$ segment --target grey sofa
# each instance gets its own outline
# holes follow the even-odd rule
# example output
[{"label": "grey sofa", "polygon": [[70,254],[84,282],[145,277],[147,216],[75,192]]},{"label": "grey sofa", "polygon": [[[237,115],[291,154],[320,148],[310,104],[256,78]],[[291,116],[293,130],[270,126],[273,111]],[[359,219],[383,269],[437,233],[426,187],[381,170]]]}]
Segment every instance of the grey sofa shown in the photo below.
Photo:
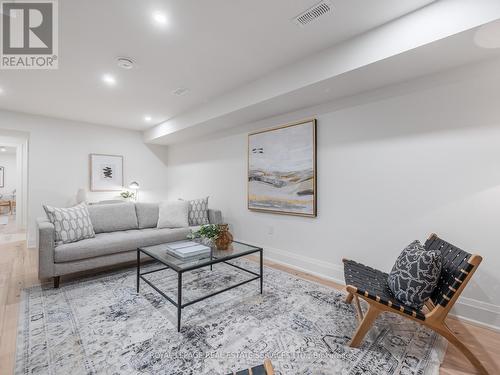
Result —
[{"label": "grey sofa", "polygon": [[[90,217],[96,234],[95,238],[87,239],[72,243],[55,245],[55,232],[54,225],[46,218],[37,219],[38,231],[37,241],[39,252],[39,278],[54,278],[54,287],[59,287],[60,276],[73,273],[136,260],[136,248],[143,246],[156,245],[162,243],[186,239],[189,232],[198,227],[191,227],[170,229],[166,228],[156,229],[159,209],[156,203],[117,203],[115,204],[101,204],[88,206]],[[213,224],[222,224],[222,216],[219,210],[209,209],[209,221]]]}]

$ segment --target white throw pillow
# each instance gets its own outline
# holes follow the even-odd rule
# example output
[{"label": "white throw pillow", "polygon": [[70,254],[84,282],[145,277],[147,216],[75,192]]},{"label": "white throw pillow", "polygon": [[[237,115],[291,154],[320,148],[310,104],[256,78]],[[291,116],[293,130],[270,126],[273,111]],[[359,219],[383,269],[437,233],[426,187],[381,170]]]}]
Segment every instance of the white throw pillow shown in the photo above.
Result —
[{"label": "white throw pillow", "polygon": [[159,208],[159,215],[158,219],[157,228],[176,228],[189,227],[188,212],[189,214],[189,202],[185,201],[173,201],[171,202],[164,202],[160,203]]}]

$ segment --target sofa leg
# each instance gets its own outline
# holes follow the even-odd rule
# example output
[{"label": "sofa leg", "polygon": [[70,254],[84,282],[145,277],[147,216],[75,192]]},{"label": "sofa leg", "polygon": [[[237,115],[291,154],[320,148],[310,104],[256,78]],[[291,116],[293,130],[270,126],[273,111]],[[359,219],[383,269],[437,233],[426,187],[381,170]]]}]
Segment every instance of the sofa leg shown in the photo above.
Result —
[{"label": "sofa leg", "polygon": [[55,276],[53,279],[54,284],[54,288],[59,288],[60,280],[60,276]]}]

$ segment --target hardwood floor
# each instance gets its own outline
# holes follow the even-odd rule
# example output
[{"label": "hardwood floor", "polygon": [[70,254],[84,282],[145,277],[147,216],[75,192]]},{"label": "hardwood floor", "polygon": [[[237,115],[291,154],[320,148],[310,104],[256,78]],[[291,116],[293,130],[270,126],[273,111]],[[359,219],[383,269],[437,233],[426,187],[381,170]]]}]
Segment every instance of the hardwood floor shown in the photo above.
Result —
[{"label": "hardwood floor", "polygon": [[9,216],[9,224],[0,226],[0,374],[5,375],[13,373],[16,342],[18,311],[21,294],[21,290],[26,287],[39,283],[37,275],[38,261],[37,250],[33,249],[27,249],[24,232],[17,230],[14,223],[13,216]]},{"label": "hardwood floor", "polygon": [[[37,249],[27,249],[25,240],[16,240],[23,237],[23,233],[16,230],[14,224],[0,225],[0,375],[7,375],[13,373],[16,346],[16,340],[18,313],[22,289],[41,282],[37,278],[38,258]],[[500,333],[471,325],[455,319],[448,319],[448,325],[458,336],[479,358],[492,375],[500,373]],[[449,345],[440,371],[441,375],[460,375],[477,373],[465,357],[453,347]],[[342,285],[266,260],[266,265],[333,288],[342,289]]]}]

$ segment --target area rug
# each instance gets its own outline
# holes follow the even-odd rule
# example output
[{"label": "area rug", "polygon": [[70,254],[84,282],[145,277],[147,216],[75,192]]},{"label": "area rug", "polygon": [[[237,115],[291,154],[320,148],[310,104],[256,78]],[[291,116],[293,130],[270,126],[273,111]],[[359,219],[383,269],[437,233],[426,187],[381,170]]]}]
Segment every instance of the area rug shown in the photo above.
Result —
[{"label": "area rug", "polygon": [[[264,294],[259,293],[258,280],[187,307],[183,311],[181,333],[176,332],[176,308],[143,282],[139,295],[135,290],[135,268],[91,277],[62,285],[60,289],[39,286],[24,290],[20,316],[16,360],[16,374],[114,374],[225,374],[262,363],[265,357],[271,359],[277,374],[285,375],[302,374],[437,374],[446,346],[438,336],[420,325],[392,314],[381,315],[360,349],[351,349],[346,345],[355,331],[357,321],[353,307],[342,302],[345,296],[342,292],[298,278],[290,274],[265,267]],[[208,268],[184,274],[184,302],[242,280],[247,277],[241,270],[219,263],[212,272]],[[177,275],[168,270],[148,276],[163,290],[176,297]],[[243,260],[245,266],[258,268],[254,262]]]}]

